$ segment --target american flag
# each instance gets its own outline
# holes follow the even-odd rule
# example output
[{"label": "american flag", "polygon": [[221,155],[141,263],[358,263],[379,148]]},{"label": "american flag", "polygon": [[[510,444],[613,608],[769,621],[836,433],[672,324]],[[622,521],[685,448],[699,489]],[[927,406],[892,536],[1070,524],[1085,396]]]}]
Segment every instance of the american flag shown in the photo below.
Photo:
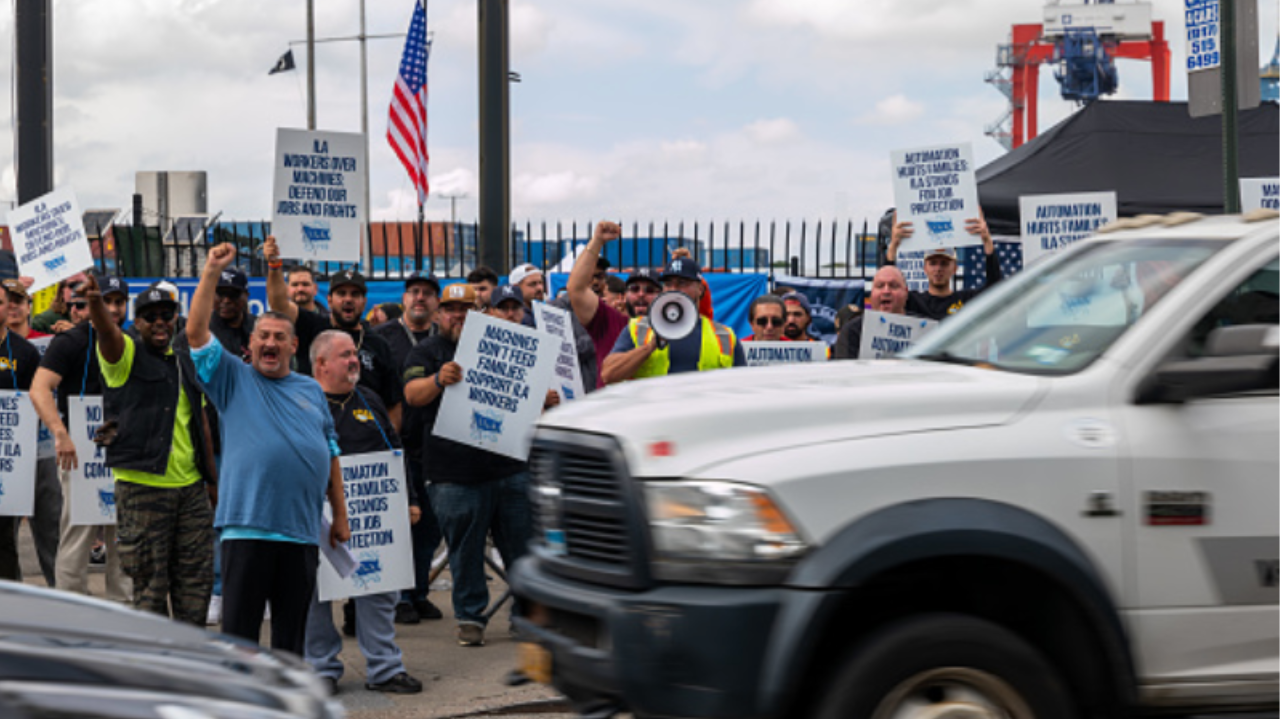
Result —
[{"label": "american flag", "polygon": [[404,166],[417,190],[419,206],[424,205],[429,189],[427,172],[429,158],[426,145],[427,123],[426,103],[428,91],[426,71],[430,45],[427,39],[425,4],[419,0],[415,6],[390,104],[387,135],[388,142]]},{"label": "american flag", "polygon": [[[985,254],[981,246],[959,249],[964,270],[963,289],[974,289],[983,287],[986,281]],[[1007,278],[1021,271],[1023,260],[1021,241],[1005,242],[995,240],[994,245],[1002,274]]]}]

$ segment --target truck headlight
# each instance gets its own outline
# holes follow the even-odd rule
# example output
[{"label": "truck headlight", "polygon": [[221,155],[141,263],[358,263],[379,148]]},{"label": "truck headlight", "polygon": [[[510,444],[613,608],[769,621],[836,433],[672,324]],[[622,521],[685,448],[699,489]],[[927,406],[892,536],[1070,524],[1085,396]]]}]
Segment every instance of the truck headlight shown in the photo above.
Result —
[{"label": "truck headlight", "polygon": [[722,481],[645,482],[646,502],[655,557],[654,571],[657,578],[667,580],[750,584],[773,583],[781,580],[808,547],[796,529],[767,491],[747,485]]}]

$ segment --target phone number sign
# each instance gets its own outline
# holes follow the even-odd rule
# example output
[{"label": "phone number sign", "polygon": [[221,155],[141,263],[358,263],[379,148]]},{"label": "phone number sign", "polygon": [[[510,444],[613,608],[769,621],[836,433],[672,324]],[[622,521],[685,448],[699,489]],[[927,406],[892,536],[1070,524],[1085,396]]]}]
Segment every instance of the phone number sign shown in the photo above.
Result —
[{"label": "phone number sign", "polygon": [[1187,71],[1192,72],[1217,68],[1221,63],[1220,26],[1220,0],[1185,0],[1185,21],[1187,37]]}]

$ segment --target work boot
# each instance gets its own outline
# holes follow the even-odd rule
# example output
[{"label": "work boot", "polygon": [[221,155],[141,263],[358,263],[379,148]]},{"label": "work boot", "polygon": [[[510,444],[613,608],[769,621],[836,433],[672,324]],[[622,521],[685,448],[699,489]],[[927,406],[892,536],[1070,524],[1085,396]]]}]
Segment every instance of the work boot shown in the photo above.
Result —
[{"label": "work boot", "polygon": [[459,624],[457,631],[457,637],[460,645],[466,647],[478,647],[484,645],[484,627],[478,624],[468,624]]}]

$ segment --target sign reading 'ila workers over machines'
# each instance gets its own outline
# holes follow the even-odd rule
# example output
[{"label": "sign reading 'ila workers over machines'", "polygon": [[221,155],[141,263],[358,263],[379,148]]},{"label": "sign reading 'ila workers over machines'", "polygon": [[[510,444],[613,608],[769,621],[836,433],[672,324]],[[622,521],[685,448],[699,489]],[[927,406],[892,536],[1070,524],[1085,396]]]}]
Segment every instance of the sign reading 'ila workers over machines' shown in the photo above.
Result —
[{"label": "sign reading 'ila workers over machines'", "polygon": [[[410,588],[415,584],[404,458],[400,450],[339,456],[351,537],[346,546],[355,563],[354,569],[345,578],[336,570],[326,554],[320,564],[317,579],[320,601],[328,601]],[[326,501],[325,514],[331,521],[331,509]]]},{"label": "sign reading 'ila workers over machines'", "polygon": [[965,220],[980,217],[971,146],[969,142],[891,151],[891,169],[898,222],[911,222],[913,234],[899,245],[899,253],[946,247],[960,247],[981,244],[980,238],[965,231]]},{"label": "sign reading 'ila workers over machines'", "polygon": [[310,131],[279,128],[277,134],[274,180],[272,230],[284,258],[358,262],[361,258],[361,231],[367,217],[364,199],[366,158],[364,136],[360,134]]},{"label": "sign reading 'ila workers over machines'", "polygon": [[454,361],[462,368],[463,381],[445,388],[434,430],[435,435],[521,460],[527,459],[534,425],[542,413],[559,351],[559,339],[544,332],[501,320],[474,311],[469,313],[457,347]]},{"label": "sign reading 'ila workers over machines'", "polygon": [[74,191],[69,186],[56,190],[16,208],[7,215],[20,274],[34,279],[28,291],[32,293],[55,284],[93,266],[93,258]]}]

